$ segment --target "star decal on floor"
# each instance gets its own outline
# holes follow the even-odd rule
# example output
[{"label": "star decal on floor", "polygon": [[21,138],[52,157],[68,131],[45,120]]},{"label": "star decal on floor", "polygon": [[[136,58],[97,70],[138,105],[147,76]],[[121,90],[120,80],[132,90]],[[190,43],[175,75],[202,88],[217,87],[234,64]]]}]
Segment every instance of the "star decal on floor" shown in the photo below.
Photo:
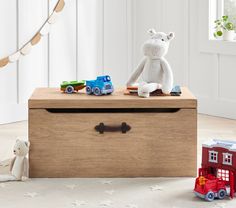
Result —
[{"label": "star decal on floor", "polygon": [[70,184],[65,186],[68,187],[66,188],[73,190],[78,186],[75,184]]},{"label": "star decal on floor", "polygon": [[129,204],[125,206],[128,208],[138,208],[138,205],[134,204]]},{"label": "star decal on floor", "polygon": [[111,189],[113,190],[106,190],[105,193],[111,195],[113,195],[115,191],[116,190]]},{"label": "star decal on floor", "polygon": [[4,162],[0,162],[0,166],[4,167],[8,167],[9,165],[9,163]]},{"label": "star decal on floor", "polygon": [[226,208],[226,204],[224,203],[215,203],[214,207],[212,208]]},{"label": "star decal on floor", "polygon": [[101,181],[101,183],[107,185],[111,185],[112,183],[112,181],[110,180],[103,180],[105,181]]},{"label": "star decal on floor", "polygon": [[86,205],[88,204],[84,201],[80,201],[76,200],[73,202],[72,201],[72,206],[75,207],[77,207]]},{"label": "star decal on floor", "polygon": [[33,198],[39,195],[38,193],[34,192],[28,192],[23,195],[26,197]]},{"label": "star decal on floor", "polygon": [[150,187],[151,191],[162,191],[163,189],[164,188],[158,185],[155,185]]},{"label": "star decal on floor", "polygon": [[113,202],[110,200],[104,200],[106,201],[102,201],[98,204],[102,207],[109,207],[113,205]]}]

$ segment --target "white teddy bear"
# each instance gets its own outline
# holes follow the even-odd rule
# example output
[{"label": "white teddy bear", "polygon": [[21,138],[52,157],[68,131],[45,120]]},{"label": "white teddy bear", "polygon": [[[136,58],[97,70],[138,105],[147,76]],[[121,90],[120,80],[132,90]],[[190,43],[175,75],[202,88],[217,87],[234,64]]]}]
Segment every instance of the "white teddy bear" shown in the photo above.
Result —
[{"label": "white teddy bear", "polygon": [[15,156],[12,160],[10,166],[10,170],[11,174],[7,175],[0,175],[0,182],[15,181],[23,180],[27,179],[28,175],[28,161],[27,157],[26,157],[29,151],[29,149],[30,143],[25,141],[20,140],[16,140],[16,142],[13,151],[15,155]]},{"label": "white teddy bear", "polygon": [[167,61],[164,57],[168,51],[170,41],[174,38],[174,33],[169,33],[168,35],[162,32],[157,32],[153,29],[151,29],[147,32],[150,34],[151,38],[144,43],[143,47],[143,51],[145,56],[139,65],[137,69],[133,73],[127,83],[127,86],[131,86],[135,84],[135,83],[142,74],[143,82],[139,84],[138,89],[138,95],[141,97],[149,97],[150,93],[158,89],[162,89],[163,94],[169,94],[173,87],[173,75],[171,67]]}]

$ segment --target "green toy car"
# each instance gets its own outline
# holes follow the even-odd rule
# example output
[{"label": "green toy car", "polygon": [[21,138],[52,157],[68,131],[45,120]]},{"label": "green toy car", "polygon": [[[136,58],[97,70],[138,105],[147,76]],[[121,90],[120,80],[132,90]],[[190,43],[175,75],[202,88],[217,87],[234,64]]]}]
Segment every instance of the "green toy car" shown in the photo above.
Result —
[{"label": "green toy car", "polygon": [[82,89],[86,87],[85,82],[84,80],[80,81],[63,81],[61,85],[60,84],[61,88],[61,92],[62,91],[68,94],[73,94],[71,93],[77,92]]}]

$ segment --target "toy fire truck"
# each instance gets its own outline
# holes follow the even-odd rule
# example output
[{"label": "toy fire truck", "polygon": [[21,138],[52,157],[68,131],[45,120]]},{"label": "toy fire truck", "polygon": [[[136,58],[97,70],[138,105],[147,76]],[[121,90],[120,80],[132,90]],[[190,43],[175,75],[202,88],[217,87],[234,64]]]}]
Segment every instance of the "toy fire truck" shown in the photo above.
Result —
[{"label": "toy fire truck", "polygon": [[236,142],[229,141],[213,140],[213,141],[203,144],[202,149],[202,166],[199,170],[199,176],[196,178],[195,183],[194,193],[199,197],[204,199],[208,201],[212,201],[216,198],[223,199],[227,196],[234,197],[234,193],[236,189],[235,179],[236,175]]}]

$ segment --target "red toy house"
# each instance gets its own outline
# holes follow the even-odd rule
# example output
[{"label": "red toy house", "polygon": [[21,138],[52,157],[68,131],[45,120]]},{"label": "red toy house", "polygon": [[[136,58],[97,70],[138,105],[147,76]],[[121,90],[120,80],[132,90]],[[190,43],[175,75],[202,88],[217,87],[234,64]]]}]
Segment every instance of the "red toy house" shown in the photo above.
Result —
[{"label": "red toy house", "polygon": [[202,149],[202,166],[199,170],[199,176],[200,177],[196,178],[194,192],[196,195],[208,201],[212,201],[216,198],[222,199],[228,195],[233,198],[236,187],[235,178],[236,180],[236,142],[227,141],[213,140],[213,141],[203,144]]}]

